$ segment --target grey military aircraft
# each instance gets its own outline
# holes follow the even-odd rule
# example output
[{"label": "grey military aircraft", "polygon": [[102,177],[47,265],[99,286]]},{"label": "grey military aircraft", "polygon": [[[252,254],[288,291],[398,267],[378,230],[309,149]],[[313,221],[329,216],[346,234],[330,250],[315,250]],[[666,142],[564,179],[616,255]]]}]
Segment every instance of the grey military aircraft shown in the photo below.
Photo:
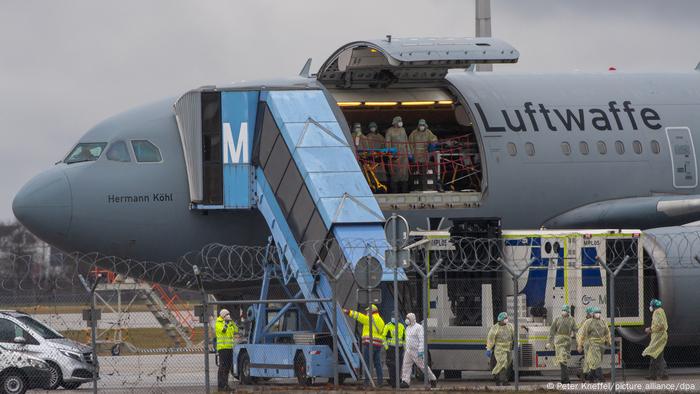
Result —
[{"label": "grey military aircraft", "polygon": [[[389,128],[394,116],[401,116],[404,124],[411,127],[424,118],[439,139],[434,179],[440,190],[384,193],[374,184],[376,202],[386,216],[394,212],[404,215],[414,227],[429,227],[428,219],[483,217],[499,217],[504,228],[638,228],[661,233],[689,232],[685,224],[700,220],[700,194],[695,144],[700,126],[700,73],[697,69],[678,73],[629,73],[619,72],[543,74],[474,73],[474,64],[517,63],[519,52],[503,41],[490,38],[390,38],[351,42],[336,50],[313,76],[307,63],[299,76],[283,79],[199,87],[178,98],[169,98],[111,117],[87,131],[65,158],[31,180],[17,194],[12,207],[17,219],[39,237],[62,249],[158,261],[170,260],[210,243],[263,245],[270,233],[266,221],[246,196],[255,194],[241,178],[231,178],[225,165],[263,159],[255,144],[264,145],[264,120],[271,110],[262,104],[264,95],[288,91],[318,92],[333,111],[326,120],[339,123],[345,144],[353,145],[348,124],[376,122],[381,128]],[[658,274],[659,295],[670,309],[676,301],[694,299],[694,278]],[[255,92],[247,128],[226,120],[231,111],[225,95],[231,92]],[[680,331],[697,332],[699,312],[690,318],[672,314],[671,326]],[[319,98],[310,95],[309,102],[295,104],[302,113]],[[277,153],[264,152],[265,157],[278,157]]]}]

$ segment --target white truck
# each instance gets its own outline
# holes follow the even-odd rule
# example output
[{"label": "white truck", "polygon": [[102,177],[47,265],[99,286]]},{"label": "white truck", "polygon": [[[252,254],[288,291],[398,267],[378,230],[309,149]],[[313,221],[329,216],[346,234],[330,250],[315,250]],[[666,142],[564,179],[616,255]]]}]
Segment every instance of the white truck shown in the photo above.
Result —
[{"label": "white truck", "polygon": [[[518,281],[518,320],[521,371],[558,370],[553,349],[545,349],[552,319],[559,315],[563,304],[570,304],[577,323],[583,323],[587,306],[599,306],[604,319],[609,323],[607,275],[597,259],[616,268],[625,256],[630,256],[616,280],[615,326],[642,326],[644,314],[643,274],[641,232],[637,230],[598,230],[554,231],[538,230],[534,231],[504,231],[502,236],[501,261],[515,271],[525,271]],[[505,270],[487,273],[467,272],[446,272],[431,279],[428,298],[430,307],[427,321],[430,359],[434,370],[444,370],[446,378],[458,378],[462,371],[490,370],[490,362],[484,355],[486,335],[501,310],[507,310],[513,323],[513,280]],[[433,231],[414,234],[431,240],[421,245],[430,252],[423,255],[435,261],[443,251],[455,246],[449,244],[450,233]],[[570,367],[578,367],[581,357],[573,345]],[[621,340],[617,338],[617,367],[621,365]],[[603,358],[603,368],[610,368],[610,349]]]}]

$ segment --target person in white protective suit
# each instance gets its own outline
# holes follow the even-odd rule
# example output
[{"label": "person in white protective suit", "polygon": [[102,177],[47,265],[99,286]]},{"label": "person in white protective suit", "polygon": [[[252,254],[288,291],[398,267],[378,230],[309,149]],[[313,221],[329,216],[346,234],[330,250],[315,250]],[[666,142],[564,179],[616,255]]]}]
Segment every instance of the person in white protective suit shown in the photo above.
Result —
[{"label": "person in white protective suit", "polygon": [[[424,334],[423,327],[417,323],[415,314],[409,313],[406,317],[405,326],[406,324],[405,335],[405,350],[402,367],[401,388],[409,388],[412,365],[415,363],[420,370],[423,371],[425,358],[424,351]],[[436,387],[437,379],[429,367],[427,369],[431,387]]]}]

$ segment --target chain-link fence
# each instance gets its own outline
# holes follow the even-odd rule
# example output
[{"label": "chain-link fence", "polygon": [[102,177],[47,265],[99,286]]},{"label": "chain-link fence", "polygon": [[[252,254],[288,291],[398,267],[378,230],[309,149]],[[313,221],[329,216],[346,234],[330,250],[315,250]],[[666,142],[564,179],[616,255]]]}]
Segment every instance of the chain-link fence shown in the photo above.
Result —
[{"label": "chain-link fence", "polygon": [[[606,325],[614,324],[610,341],[600,346],[600,365],[609,380],[614,362],[617,382],[635,381],[650,362],[643,352],[651,338],[644,330],[652,325],[651,299],[660,299],[667,318],[668,345],[663,356],[673,376],[681,372],[691,380],[700,377],[700,308],[692,301],[700,274],[700,233],[673,234],[628,232],[507,232],[491,238],[470,238],[435,232],[410,238],[404,247],[409,252],[397,270],[397,292],[392,285],[393,271],[386,268],[375,291],[362,291],[366,279],[357,277],[357,261],[347,261],[348,250],[384,257],[385,241],[327,240],[301,244],[306,265],[297,267],[272,245],[262,247],[210,245],[175,262],[146,262],[83,254],[53,254],[49,273],[37,269],[32,256],[0,255],[0,351],[11,374],[2,374],[4,387],[38,387],[90,388],[96,382],[97,391],[206,391],[206,381],[212,390],[244,384],[288,387],[292,385],[363,384],[370,371],[369,385],[382,386],[394,374],[413,387],[430,384],[431,373],[423,373],[409,361],[401,372],[405,360],[427,360],[443,388],[492,384],[496,356],[485,357],[488,334],[502,311],[514,326],[509,379],[519,385],[558,381],[561,370],[549,329],[565,303],[579,328],[586,319],[586,308],[597,306]],[[404,322],[410,312],[424,328],[424,337],[409,329],[398,365],[383,323]],[[586,362],[573,339],[569,351],[568,370],[573,380],[583,376]],[[363,332],[368,300],[376,305],[383,324],[370,325],[372,333]],[[362,357],[365,346],[379,354],[383,381],[379,381],[374,356]],[[234,334],[235,345],[228,351],[221,329]],[[367,347],[376,335],[385,343]],[[219,314],[223,307],[230,312],[230,320]],[[399,313],[394,316],[394,298]],[[95,317],[94,335],[90,318]]]}]

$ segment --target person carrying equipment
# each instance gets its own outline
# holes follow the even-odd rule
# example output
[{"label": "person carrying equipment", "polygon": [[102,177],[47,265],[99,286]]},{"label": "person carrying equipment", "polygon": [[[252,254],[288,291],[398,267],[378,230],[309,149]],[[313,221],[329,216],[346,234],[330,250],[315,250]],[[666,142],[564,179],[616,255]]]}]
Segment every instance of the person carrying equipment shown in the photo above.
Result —
[{"label": "person carrying equipment", "polygon": [[[369,131],[365,137],[366,149],[377,150],[385,148],[385,138],[377,132],[378,128],[376,122],[370,122],[368,127]],[[383,156],[378,154],[372,155],[372,163],[374,167],[374,173],[377,178],[382,184],[386,184],[387,176]]]},{"label": "person carrying equipment", "polygon": [[396,149],[396,155],[390,164],[391,186],[391,193],[408,193],[409,163],[408,159],[410,152],[407,135],[400,116],[395,116],[392,121],[392,126],[386,132],[385,137],[386,147]]},{"label": "person carrying equipment", "polygon": [[429,146],[437,141],[437,138],[428,127],[427,123],[424,119],[420,119],[418,123],[418,127],[412,131],[409,137],[409,145],[415,162],[417,167],[420,179],[420,186],[421,190],[427,190],[427,180],[426,180],[428,169],[432,169],[430,162]]},{"label": "person carrying equipment", "polygon": [[[404,356],[405,336],[405,325],[399,321],[398,325],[393,317],[390,322],[384,326],[383,337],[385,338],[384,347],[386,351],[386,362],[389,374],[389,386],[396,387],[396,352],[398,349],[399,355],[399,360],[402,360]],[[398,330],[398,341],[394,338],[397,328]]]},{"label": "person carrying equipment", "polygon": [[553,322],[550,328],[549,340],[546,345],[546,349],[550,349],[553,344],[555,349],[556,361],[560,365],[561,383],[567,384],[570,383],[568,367],[571,354],[571,350],[572,338],[577,332],[576,324],[574,319],[570,314],[570,307],[566,304],[562,306],[561,313]]},{"label": "person carrying equipment", "polygon": [[[581,324],[578,329],[576,335],[577,348],[582,346],[584,355],[588,350],[588,342],[584,342],[582,336],[583,330],[593,317],[593,306],[586,307],[586,315],[585,319]],[[582,373],[581,378],[584,383],[588,375],[589,371],[585,362],[585,357],[582,363]]]},{"label": "person carrying equipment", "polygon": [[645,328],[645,332],[651,335],[651,339],[649,344],[642,353],[642,356],[650,356],[649,374],[646,378],[649,380],[655,380],[659,379],[668,380],[668,375],[666,369],[667,366],[664,357],[664,352],[668,337],[668,325],[665,312],[662,307],[662,301],[653,298],[650,302],[649,310],[653,312],[651,326]]},{"label": "person carrying equipment", "polygon": [[[401,383],[400,388],[409,388],[410,384],[412,366],[415,364],[422,372],[425,368],[424,341],[424,333],[422,325],[416,322],[416,317],[414,313],[408,313],[406,317],[406,350],[403,357]],[[437,384],[437,379],[430,368],[431,367],[427,367],[427,371],[431,386],[434,388]]]},{"label": "person carrying equipment", "polygon": [[[589,375],[587,379],[592,382],[599,382],[603,381],[603,375],[601,366],[603,349],[611,344],[611,335],[606,323],[601,318],[601,310],[597,307],[593,307],[593,318],[582,328],[581,339],[589,342],[588,348],[585,353],[585,362],[589,371]],[[579,343],[577,351],[582,352],[584,348]]]},{"label": "person carrying equipment", "polygon": [[230,312],[226,309],[222,309],[215,323],[216,345],[216,349],[218,353],[219,359],[218,376],[217,383],[219,391],[227,391],[231,390],[228,384],[228,376],[231,372],[233,364],[233,348],[235,344],[234,336],[238,331],[237,325],[232,321]]},{"label": "person carrying equipment", "polygon": [[[362,325],[362,333],[363,355],[367,368],[371,371],[372,364],[376,371],[377,381],[377,385],[380,386],[383,380],[383,375],[381,359],[381,350],[383,346],[383,335],[385,323],[379,314],[377,306],[374,303],[365,310],[370,314],[363,314],[357,311],[346,309],[342,311]],[[369,376],[365,376],[364,385],[369,387]],[[371,362],[370,359],[370,346],[372,350]]]},{"label": "person carrying equipment", "polygon": [[509,321],[508,316],[506,312],[500,312],[497,318],[497,323],[492,326],[487,335],[486,352],[486,357],[490,359],[495,354],[496,364],[492,371],[497,386],[504,386],[508,385],[508,373],[512,360],[512,354],[514,335],[514,327]]}]

